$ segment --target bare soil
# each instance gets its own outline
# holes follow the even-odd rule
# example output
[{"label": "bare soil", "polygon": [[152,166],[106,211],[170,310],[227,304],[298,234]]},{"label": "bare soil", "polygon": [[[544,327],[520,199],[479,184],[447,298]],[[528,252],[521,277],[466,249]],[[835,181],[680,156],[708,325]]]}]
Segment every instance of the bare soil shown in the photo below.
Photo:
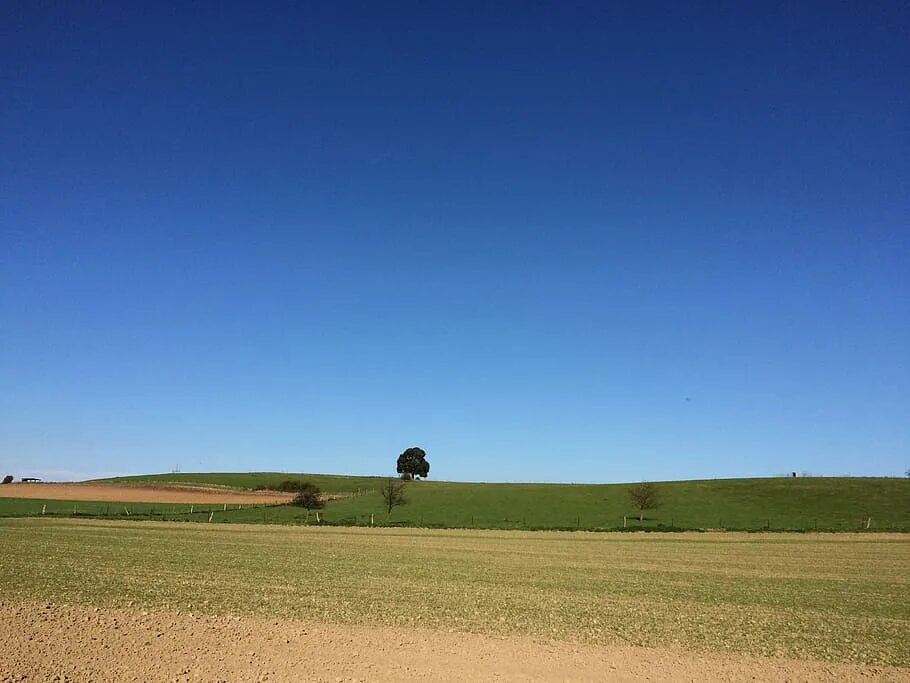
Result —
[{"label": "bare soil", "polygon": [[405,681],[409,680],[634,681],[723,681],[910,680],[910,669],[766,658],[724,653],[697,653],[683,650],[590,646],[518,637],[502,637],[381,627],[343,626],[250,617],[227,617],[47,604],[0,602],[0,681],[268,681]]},{"label": "bare soil", "polygon": [[14,483],[0,486],[0,497],[57,500],[148,503],[213,503],[248,504],[287,503],[293,498],[291,494],[273,491],[251,491],[179,485],[130,485],[75,483]]}]

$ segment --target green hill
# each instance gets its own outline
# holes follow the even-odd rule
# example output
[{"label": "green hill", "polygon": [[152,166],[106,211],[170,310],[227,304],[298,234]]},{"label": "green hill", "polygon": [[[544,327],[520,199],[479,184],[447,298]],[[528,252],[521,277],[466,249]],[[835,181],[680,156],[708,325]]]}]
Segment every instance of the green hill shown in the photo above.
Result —
[{"label": "green hill", "polygon": [[[662,500],[659,508],[647,511],[641,524],[628,495],[630,484],[529,484],[417,481],[406,484],[407,504],[386,515],[378,489],[384,477],[265,473],[216,473],[147,475],[103,480],[113,482],[206,484],[250,489],[260,486],[274,486],[288,478],[310,481],[329,493],[348,496],[329,503],[322,515],[331,522],[368,523],[372,514],[375,523],[426,526],[507,528],[623,528],[624,521],[631,528],[688,528],[843,530],[864,528],[871,517],[871,529],[910,530],[910,479],[833,477],[736,479],[656,482]],[[291,521],[304,512],[292,508],[274,514],[274,521]],[[231,518],[237,521],[262,521],[255,511],[237,511]]]}]

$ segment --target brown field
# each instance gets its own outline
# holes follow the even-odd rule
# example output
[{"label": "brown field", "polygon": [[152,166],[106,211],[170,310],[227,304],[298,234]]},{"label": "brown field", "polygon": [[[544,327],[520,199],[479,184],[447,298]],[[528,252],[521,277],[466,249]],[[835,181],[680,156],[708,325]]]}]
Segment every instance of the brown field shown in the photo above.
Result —
[{"label": "brown field", "polygon": [[626,534],[285,526],[28,518],[0,521],[0,681],[168,681],[645,680],[910,680],[907,644],[910,634],[910,538],[901,534]]},{"label": "brown field", "polygon": [[47,603],[0,603],[0,682],[41,680],[72,681],[390,681],[416,680],[629,681],[758,681],[869,680],[906,681],[909,670],[891,667],[752,656],[734,653],[699,653],[681,649],[586,645],[525,637],[436,632],[424,629],[338,625],[273,618],[199,615],[155,610],[101,608]]},{"label": "brown field", "polygon": [[208,487],[176,485],[159,486],[151,485],[98,484],[82,483],[13,483],[0,486],[0,497],[56,500],[149,503],[200,503],[255,504],[286,503],[292,498],[290,494],[272,491],[246,491]]}]

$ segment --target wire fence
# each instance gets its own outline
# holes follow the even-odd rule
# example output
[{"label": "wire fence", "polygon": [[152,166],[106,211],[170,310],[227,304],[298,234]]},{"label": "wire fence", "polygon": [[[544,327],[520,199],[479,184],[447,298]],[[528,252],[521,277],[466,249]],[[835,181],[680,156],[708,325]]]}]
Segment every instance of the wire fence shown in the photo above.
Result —
[{"label": "wire fence", "polygon": [[910,532],[908,520],[882,519],[865,516],[829,518],[815,517],[780,519],[769,517],[754,520],[694,519],[685,520],[626,517],[619,519],[587,518],[581,514],[549,520],[524,516],[495,518],[485,514],[467,514],[447,519],[418,513],[409,514],[396,510],[396,516],[388,515],[385,511],[353,515],[340,515],[328,510],[309,510],[288,504],[165,504],[95,503],[76,501],[7,500],[0,502],[0,517],[31,517],[173,521],[210,523],[230,523],[403,528],[523,530],[532,531],[582,531],[615,532],[656,531],[671,532],[694,531],[786,532]]}]

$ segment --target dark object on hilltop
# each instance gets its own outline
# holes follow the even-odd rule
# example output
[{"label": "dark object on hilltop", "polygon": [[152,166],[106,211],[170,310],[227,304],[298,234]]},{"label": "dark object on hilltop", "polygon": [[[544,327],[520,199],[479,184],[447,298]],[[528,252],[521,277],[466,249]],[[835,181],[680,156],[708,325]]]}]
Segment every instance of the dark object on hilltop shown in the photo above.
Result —
[{"label": "dark object on hilltop", "polygon": [[7,475],[2,479],[2,484],[8,484],[13,483],[14,479],[13,475]]},{"label": "dark object on hilltop", "polygon": [[396,506],[403,505],[407,502],[404,496],[404,482],[390,478],[384,482],[380,490],[388,514],[391,514],[392,509]]},{"label": "dark object on hilltop", "polygon": [[397,464],[397,472],[402,475],[402,479],[411,479],[416,477],[423,478],[427,478],[430,466],[426,459],[426,454],[424,450],[418,447],[412,447],[407,449],[398,457]]},{"label": "dark object on hilltop", "polygon": [[308,510],[322,509],[325,505],[321,490],[316,486],[308,482],[303,482],[297,490],[297,494],[292,501],[293,505],[306,508]]},{"label": "dark object on hilltop", "polygon": [[648,483],[641,483],[630,489],[628,493],[633,504],[639,511],[639,521],[643,521],[643,515],[645,510],[656,509],[660,504],[659,496],[657,488],[654,484]]},{"label": "dark object on hilltop", "polygon": [[27,483],[36,483],[41,482],[41,478],[27,477],[23,477],[20,482]]}]

